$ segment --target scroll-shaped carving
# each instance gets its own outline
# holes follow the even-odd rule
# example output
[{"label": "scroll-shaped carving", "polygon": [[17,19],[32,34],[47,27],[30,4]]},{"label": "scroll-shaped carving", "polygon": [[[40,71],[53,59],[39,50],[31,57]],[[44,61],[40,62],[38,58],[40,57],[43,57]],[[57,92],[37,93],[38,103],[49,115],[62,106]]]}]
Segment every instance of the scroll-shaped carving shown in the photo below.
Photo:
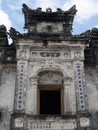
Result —
[{"label": "scroll-shaped carving", "polygon": [[23,3],[23,5],[21,6],[23,6],[22,10],[24,11],[22,12],[26,12],[30,10],[31,10],[27,5]]},{"label": "scroll-shaped carving", "polygon": [[63,80],[64,84],[69,85],[71,84],[72,80],[72,78],[70,77],[63,77]]},{"label": "scroll-shaped carving", "polygon": [[74,5],[67,11],[73,14],[75,14],[77,12],[76,7],[76,5]]},{"label": "scroll-shaped carving", "polygon": [[9,35],[13,40],[13,38],[18,36],[22,36],[22,34],[15,29],[16,28],[11,27],[8,34],[9,34]]}]

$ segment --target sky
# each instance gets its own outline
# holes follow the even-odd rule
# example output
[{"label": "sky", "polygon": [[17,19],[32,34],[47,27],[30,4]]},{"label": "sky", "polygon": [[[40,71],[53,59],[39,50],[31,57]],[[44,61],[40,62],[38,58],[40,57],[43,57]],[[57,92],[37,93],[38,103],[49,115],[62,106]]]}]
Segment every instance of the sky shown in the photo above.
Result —
[{"label": "sky", "polygon": [[74,5],[76,5],[77,12],[76,15],[74,19],[73,26],[73,33],[74,35],[79,34],[95,27],[98,27],[98,0],[0,0],[0,25],[4,24],[7,28],[7,31],[9,31],[10,27],[13,27],[18,31],[22,33],[25,33],[24,26],[24,16],[22,10],[22,5],[23,3],[27,4],[29,8],[34,9],[41,7],[44,12],[48,7],[52,8],[53,11],[56,11],[57,8],[60,8],[65,11],[67,10]]}]

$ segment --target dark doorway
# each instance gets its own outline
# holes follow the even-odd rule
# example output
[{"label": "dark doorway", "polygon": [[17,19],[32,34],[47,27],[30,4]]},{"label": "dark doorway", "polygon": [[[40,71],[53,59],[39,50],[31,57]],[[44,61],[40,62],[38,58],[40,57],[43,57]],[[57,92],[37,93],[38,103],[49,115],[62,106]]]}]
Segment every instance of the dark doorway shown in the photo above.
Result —
[{"label": "dark doorway", "polygon": [[40,90],[40,114],[61,114],[61,99],[60,96],[61,98],[60,94],[60,90]]}]

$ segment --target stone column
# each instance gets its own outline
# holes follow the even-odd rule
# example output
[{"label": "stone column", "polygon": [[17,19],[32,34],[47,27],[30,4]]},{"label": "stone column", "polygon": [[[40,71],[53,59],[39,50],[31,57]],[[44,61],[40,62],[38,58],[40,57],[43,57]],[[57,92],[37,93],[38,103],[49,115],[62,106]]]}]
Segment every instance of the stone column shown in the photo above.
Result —
[{"label": "stone column", "polygon": [[75,86],[73,82],[71,77],[64,77],[63,81],[64,79],[64,106],[65,110],[64,108],[65,113],[71,114],[75,114],[76,112],[76,104],[75,91]]},{"label": "stone column", "polygon": [[28,88],[27,87],[26,98],[26,113],[29,114],[35,114],[33,115],[37,114],[37,92],[38,78],[36,77],[32,77],[29,82],[30,82]]},{"label": "stone column", "polygon": [[68,87],[70,87],[65,85],[67,84],[64,84],[64,112],[67,113],[68,113],[69,109],[70,109],[69,102]]},{"label": "stone column", "polygon": [[64,79],[64,111],[65,113],[69,113],[71,111],[70,106],[70,99],[69,98],[70,94],[69,90],[70,92],[70,86],[71,78],[64,77],[63,81]]},{"label": "stone column", "polygon": [[2,65],[0,63],[0,86],[1,84],[1,79],[2,69]]}]

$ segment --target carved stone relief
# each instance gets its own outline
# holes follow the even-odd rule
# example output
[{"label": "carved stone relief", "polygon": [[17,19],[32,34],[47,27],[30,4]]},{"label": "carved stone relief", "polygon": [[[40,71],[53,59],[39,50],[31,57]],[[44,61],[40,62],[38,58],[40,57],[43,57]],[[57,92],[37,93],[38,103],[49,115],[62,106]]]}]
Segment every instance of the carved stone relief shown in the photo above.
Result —
[{"label": "carved stone relief", "polygon": [[33,51],[35,50],[31,50],[30,54],[32,55],[30,57],[32,58],[30,59],[40,57],[41,58],[45,58],[45,57],[49,58],[53,57],[54,58],[64,58],[62,59],[66,58],[70,58],[70,52],[66,50],[63,50],[61,53],[58,49],[58,51],[52,50],[48,51],[50,50],[43,50],[45,51],[38,50],[40,51],[37,50]]},{"label": "carved stone relief", "polygon": [[39,129],[37,130],[41,129],[40,130],[46,129],[57,130],[57,129],[60,130],[64,129],[62,130],[74,130],[76,128],[76,124],[73,123],[75,122],[70,123],[72,122],[67,122],[69,123],[65,122],[67,123],[63,122],[60,123],[58,122],[53,123],[55,122],[49,122],[35,123],[31,122],[28,124],[29,130],[34,130]]},{"label": "carved stone relief", "polygon": [[69,52],[65,52],[64,55],[65,57],[69,57],[70,53],[69,55]]},{"label": "carved stone relief", "polygon": [[63,81],[65,85],[71,85],[72,79],[72,77],[63,77]]},{"label": "carved stone relief", "polygon": [[62,33],[63,29],[63,27],[60,23],[59,26],[57,22],[57,24],[55,23],[56,24],[43,22],[39,24],[37,24],[37,28],[36,28],[39,33],[50,33],[48,32],[57,33]]},{"label": "carved stone relief", "polygon": [[35,84],[36,86],[38,83],[38,77],[31,77],[30,80],[31,86]]},{"label": "carved stone relief", "polygon": [[74,58],[80,58],[81,56],[81,52],[77,51],[75,52],[74,53]]},{"label": "carved stone relief", "polygon": [[89,127],[90,126],[90,122],[89,118],[83,117],[81,117],[80,120],[80,126],[83,127]]},{"label": "carved stone relief", "polygon": [[55,60],[47,60],[41,64],[45,63],[44,64],[43,66],[42,64],[42,67],[46,67],[49,68],[54,67],[54,68],[58,65],[59,66]]},{"label": "carved stone relief", "polygon": [[22,48],[21,50],[21,48],[17,50],[17,58],[20,59],[25,59],[29,58],[29,50],[28,49],[24,49]]},{"label": "carved stone relief", "polygon": [[27,56],[27,52],[25,51],[20,51],[20,57],[22,58],[26,58]]},{"label": "carved stone relief", "polygon": [[35,57],[37,54],[37,52],[31,52],[32,57]]},{"label": "carved stone relief", "polygon": [[47,60],[47,59],[42,60],[38,59],[40,60],[34,60],[33,62],[29,62],[29,67],[28,71],[29,73],[29,77],[36,77],[40,71],[49,70],[60,71],[64,74],[62,75],[67,75],[65,76],[70,77],[72,74],[73,73],[72,69],[73,71],[72,67],[73,67],[71,62],[67,62],[64,60],[55,60],[51,59]]},{"label": "carved stone relief", "polygon": [[39,84],[62,84],[62,75],[56,72],[48,71],[44,72],[39,74],[39,82],[38,80]]},{"label": "carved stone relief", "polygon": [[73,130],[77,128],[76,120],[72,119],[64,120],[60,120],[60,123],[58,120],[50,119],[52,120],[47,120],[43,121],[39,120],[35,122],[35,121],[32,120],[28,120],[27,125],[28,130],[37,130],[35,129],[40,130],[38,129],[42,130],[44,129],[59,130],[63,130],[61,129],[66,130]]},{"label": "carved stone relief", "polygon": [[24,124],[23,119],[24,118],[16,118],[15,121],[15,127],[18,128],[22,128],[23,126],[23,122]]}]

